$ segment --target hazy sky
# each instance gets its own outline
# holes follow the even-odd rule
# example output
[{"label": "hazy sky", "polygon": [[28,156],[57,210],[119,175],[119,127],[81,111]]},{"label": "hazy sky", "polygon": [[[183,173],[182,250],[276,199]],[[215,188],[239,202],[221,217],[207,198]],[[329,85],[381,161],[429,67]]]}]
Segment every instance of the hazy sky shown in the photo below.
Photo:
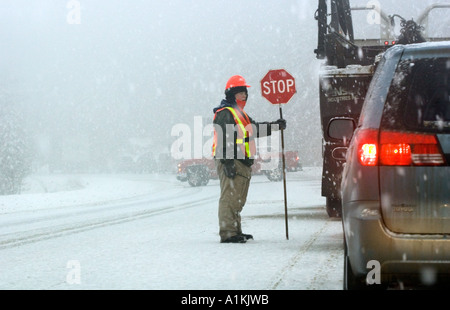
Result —
[{"label": "hazy sky", "polygon": [[[104,151],[118,148],[130,137],[146,138],[166,147],[172,143],[171,128],[178,123],[185,123],[193,128],[194,118],[203,117],[205,124],[212,120],[212,108],[219,104],[228,78],[235,74],[243,75],[252,86],[246,111],[258,121],[277,120],[280,110],[261,97],[260,81],[269,69],[287,69],[296,79],[297,93],[291,101],[283,107],[283,116],[289,121],[286,133],[287,148],[300,150],[303,155],[320,163],[321,151],[320,119],[318,113],[318,71],[321,61],[315,59],[314,49],[317,44],[317,27],[314,15],[318,1],[306,0],[79,0],[0,0],[0,39],[2,46],[0,61],[0,89],[3,100],[13,101],[26,110],[27,121],[32,131],[42,136],[64,136],[76,141],[81,136],[104,146]],[[407,18],[415,17],[419,11],[434,1],[415,0],[411,1],[380,1],[382,8],[390,14],[397,13]],[[365,6],[369,1],[351,1],[352,5]]]}]

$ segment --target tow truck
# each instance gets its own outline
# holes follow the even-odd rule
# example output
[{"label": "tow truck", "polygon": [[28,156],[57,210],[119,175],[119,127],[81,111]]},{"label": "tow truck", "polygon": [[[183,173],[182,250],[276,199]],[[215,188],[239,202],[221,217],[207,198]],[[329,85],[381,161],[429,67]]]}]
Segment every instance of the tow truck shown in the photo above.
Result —
[{"label": "tow truck", "polygon": [[[377,1],[369,1],[367,6],[361,7],[350,7],[350,0],[319,0],[315,16],[318,26],[318,42],[317,47],[314,51],[317,59],[325,61],[321,64],[319,76],[320,113],[322,134],[322,149],[323,163],[321,193],[326,199],[326,209],[329,217],[341,218],[341,206],[340,185],[347,147],[349,142],[344,137],[350,136],[357,126],[364,99],[374,73],[379,55],[395,44],[410,44],[431,41],[441,41],[450,39],[445,37],[431,37],[428,31],[428,19],[430,12],[436,9],[450,9],[450,4],[439,3],[430,5],[415,19],[408,20],[397,14],[387,15],[380,7],[376,5]],[[380,38],[369,38],[355,39],[352,12],[366,10],[374,14],[380,27]],[[396,25],[400,21],[400,35],[395,35]]]}]

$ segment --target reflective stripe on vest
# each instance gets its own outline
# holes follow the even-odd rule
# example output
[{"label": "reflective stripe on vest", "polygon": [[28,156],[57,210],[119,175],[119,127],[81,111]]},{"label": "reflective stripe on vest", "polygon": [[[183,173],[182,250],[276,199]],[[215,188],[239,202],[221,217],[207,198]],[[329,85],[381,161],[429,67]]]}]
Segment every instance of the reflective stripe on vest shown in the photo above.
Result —
[{"label": "reflective stripe on vest", "polygon": [[[240,111],[230,107],[226,107],[216,111],[214,118],[215,120],[217,113],[227,108],[232,114],[234,118],[235,122],[239,129],[239,135],[236,140],[236,144],[240,145],[241,149],[246,157],[250,158],[255,151],[255,147],[253,137],[252,138],[253,132],[250,120],[248,116],[244,111],[240,110]],[[214,129],[213,150],[213,157],[216,153],[217,137],[217,133]],[[248,127],[249,130],[245,129]]]}]

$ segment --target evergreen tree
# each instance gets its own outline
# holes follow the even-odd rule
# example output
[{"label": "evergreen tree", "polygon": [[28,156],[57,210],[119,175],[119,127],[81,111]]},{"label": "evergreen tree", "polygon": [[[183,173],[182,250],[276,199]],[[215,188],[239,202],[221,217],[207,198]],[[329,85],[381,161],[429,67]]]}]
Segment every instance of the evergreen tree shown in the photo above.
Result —
[{"label": "evergreen tree", "polygon": [[29,148],[30,143],[27,143],[27,138],[24,123],[19,114],[11,105],[5,104],[4,101],[0,108],[0,195],[16,194],[20,193],[23,180],[31,171],[31,158]]}]

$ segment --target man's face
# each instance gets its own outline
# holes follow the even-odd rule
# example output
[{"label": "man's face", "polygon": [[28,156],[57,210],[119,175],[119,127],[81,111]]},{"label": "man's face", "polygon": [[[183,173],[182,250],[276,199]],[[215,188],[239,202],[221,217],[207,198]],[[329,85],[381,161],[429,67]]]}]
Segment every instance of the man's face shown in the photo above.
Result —
[{"label": "man's face", "polygon": [[236,93],[235,96],[236,100],[245,101],[247,100],[247,92],[243,91],[242,92]]}]

